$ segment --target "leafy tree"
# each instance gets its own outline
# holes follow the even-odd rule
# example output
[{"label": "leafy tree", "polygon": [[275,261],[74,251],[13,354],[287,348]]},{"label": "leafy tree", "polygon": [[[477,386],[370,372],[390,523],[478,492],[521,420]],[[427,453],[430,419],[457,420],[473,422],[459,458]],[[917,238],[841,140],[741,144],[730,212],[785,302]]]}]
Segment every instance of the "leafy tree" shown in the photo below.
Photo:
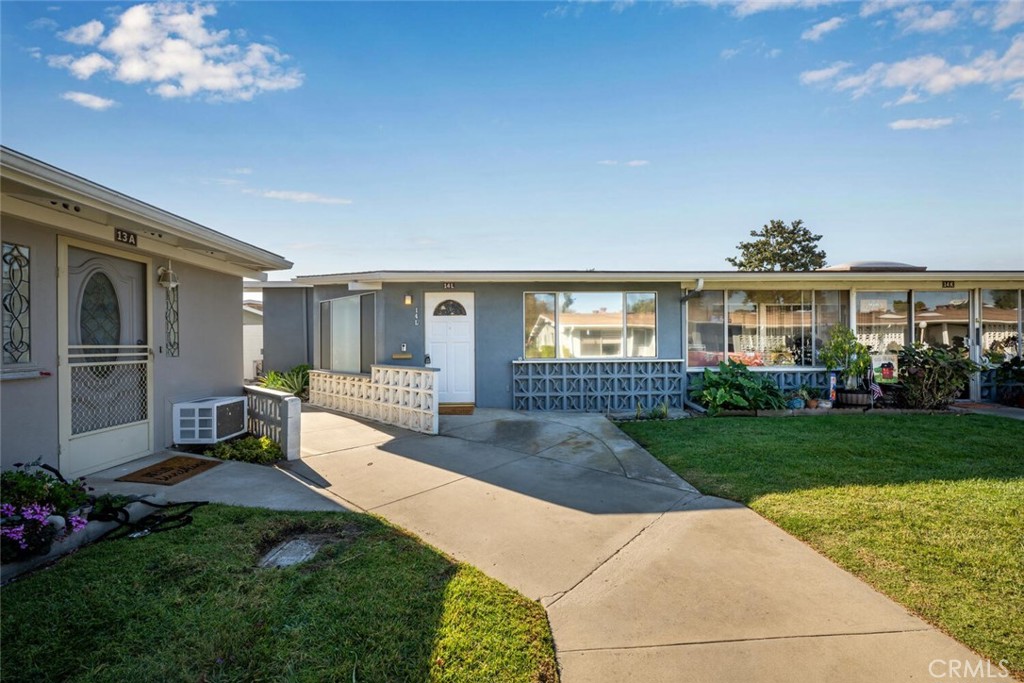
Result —
[{"label": "leafy tree", "polygon": [[781,220],[773,219],[759,231],[751,230],[750,235],[756,239],[749,242],[740,242],[737,248],[741,254],[737,257],[730,257],[725,259],[738,269],[744,271],[782,271],[789,272],[813,270],[823,267],[826,263],[826,253],[818,247],[818,242],[823,236],[813,234],[809,229],[803,226],[803,221],[798,219],[787,225]]}]

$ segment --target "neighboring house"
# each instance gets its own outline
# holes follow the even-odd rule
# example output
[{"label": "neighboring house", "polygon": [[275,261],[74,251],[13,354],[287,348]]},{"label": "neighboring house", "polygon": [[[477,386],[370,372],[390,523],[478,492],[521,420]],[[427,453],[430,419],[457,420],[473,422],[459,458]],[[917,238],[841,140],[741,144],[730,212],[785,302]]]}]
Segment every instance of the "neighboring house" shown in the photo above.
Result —
[{"label": "neighboring house", "polygon": [[164,448],[172,443],[172,403],[197,397],[241,394],[242,312],[239,307],[243,277],[262,279],[265,271],[291,268],[288,260],[4,147],[0,152],[2,252],[3,350],[0,378],[2,467],[40,458],[69,476],[87,474]]},{"label": "neighboring house", "polygon": [[[478,406],[523,409],[626,410],[663,401],[682,406],[687,378],[728,358],[773,374],[783,387],[826,381],[817,353],[835,324],[849,325],[880,355],[912,341],[966,345],[976,360],[1020,354],[1023,271],[931,271],[906,264],[860,263],[801,273],[709,272],[485,271],[385,271],[298,277],[287,283],[266,283],[264,289],[266,366],[285,367],[306,361],[315,368],[365,374],[373,364],[438,367],[438,399],[443,403],[473,403]],[[974,398],[991,397],[991,376],[983,373],[971,386]]]},{"label": "neighboring house", "polygon": [[243,343],[242,364],[243,380],[254,380],[263,374],[263,320],[262,301],[246,300],[243,303]]}]

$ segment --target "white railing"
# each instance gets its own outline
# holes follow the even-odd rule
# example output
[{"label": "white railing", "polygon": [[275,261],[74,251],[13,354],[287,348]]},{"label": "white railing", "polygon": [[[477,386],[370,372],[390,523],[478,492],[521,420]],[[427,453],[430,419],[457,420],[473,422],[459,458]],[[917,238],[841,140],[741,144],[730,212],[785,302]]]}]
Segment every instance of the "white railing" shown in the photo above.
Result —
[{"label": "white railing", "polygon": [[310,404],[427,434],[438,434],[438,406],[436,388],[436,368],[372,365],[370,375],[318,370],[310,370]]},{"label": "white railing", "polygon": [[300,458],[301,411],[301,402],[299,398],[289,393],[255,386],[244,386],[248,409],[248,431],[256,436],[267,437],[276,442],[288,460],[295,460]]}]

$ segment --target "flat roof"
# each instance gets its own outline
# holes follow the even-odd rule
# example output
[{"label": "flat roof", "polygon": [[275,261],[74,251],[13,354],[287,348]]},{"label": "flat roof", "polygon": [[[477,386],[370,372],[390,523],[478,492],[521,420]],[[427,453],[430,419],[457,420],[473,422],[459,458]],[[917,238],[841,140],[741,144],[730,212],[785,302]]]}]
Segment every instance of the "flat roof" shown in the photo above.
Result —
[{"label": "flat roof", "polygon": [[75,217],[113,226],[115,220],[119,228],[143,232],[150,238],[169,247],[179,247],[244,269],[258,272],[290,269],[294,264],[281,256],[174,214],[4,146],[0,146],[0,169],[3,179],[2,194],[14,200],[21,200],[50,209],[66,201],[78,205]]},{"label": "flat roof", "polygon": [[885,280],[890,281],[951,280],[991,281],[1024,280],[1024,270],[953,270],[933,271],[911,270],[905,271],[823,270],[789,272],[719,271],[618,271],[572,270],[405,270],[373,271],[297,276],[291,282],[297,285],[319,285],[356,283],[367,284],[391,282],[408,283],[429,281],[454,282],[668,282],[694,283],[698,280],[745,282],[770,281],[801,281],[817,279],[832,281]]}]

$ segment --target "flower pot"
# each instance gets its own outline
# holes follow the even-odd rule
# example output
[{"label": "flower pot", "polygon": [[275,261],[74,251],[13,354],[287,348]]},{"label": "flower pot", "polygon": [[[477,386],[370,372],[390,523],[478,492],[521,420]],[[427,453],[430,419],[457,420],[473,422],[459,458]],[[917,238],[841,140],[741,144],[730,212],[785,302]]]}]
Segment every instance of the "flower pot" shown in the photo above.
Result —
[{"label": "flower pot", "polygon": [[838,405],[858,407],[866,407],[871,405],[871,396],[870,392],[861,390],[837,389],[836,401]]},{"label": "flower pot", "polygon": [[786,403],[786,408],[797,410],[805,408],[805,403],[804,399],[800,398],[790,398]]},{"label": "flower pot", "polygon": [[819,405],[819,399],[813,398],[807,400],[806,403],[807,408],[812,409],[817,409]]}]

